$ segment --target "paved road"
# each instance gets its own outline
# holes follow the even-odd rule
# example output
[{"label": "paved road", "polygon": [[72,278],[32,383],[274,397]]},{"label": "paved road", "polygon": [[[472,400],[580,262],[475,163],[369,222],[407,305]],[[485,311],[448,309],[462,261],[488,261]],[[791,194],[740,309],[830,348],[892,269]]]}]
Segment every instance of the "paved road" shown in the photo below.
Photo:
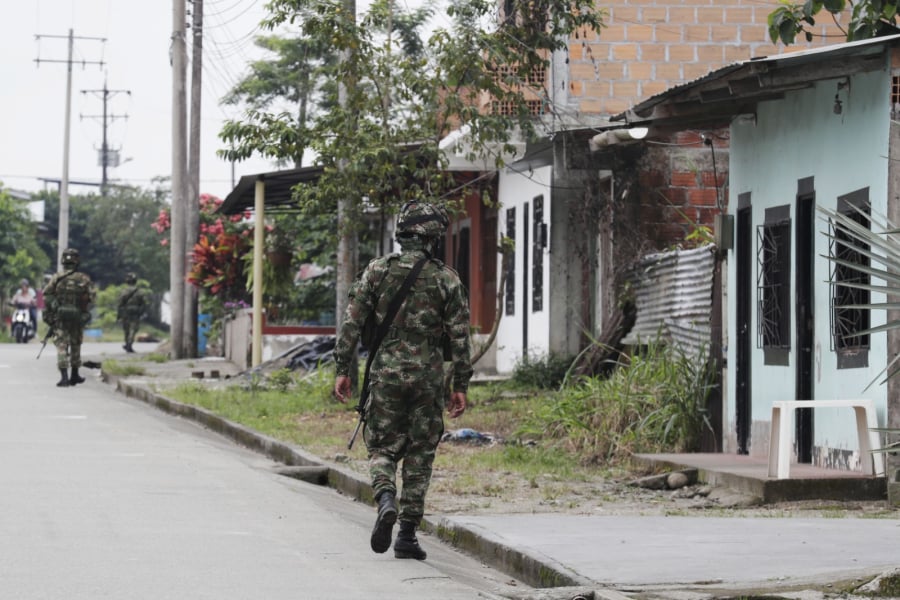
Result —
[{"label": "paved road", "polygon": [[[323,599],[328,598],[457,599],[490,598],[511,579],[432,541],[425,542],[431,555],[428,562],[398,561],[390,554],[376,555],[367,547],[373,508],[352,502],[335,492],[274,474],[269,460],[239,448],[191,423],[168,416],[119,394],[93,376],[77,388],[56,388],[55,351],[49,346],[40,360],[35,360],[39,344],[0,345],[0,485],[0,597],[34,600],[125,599]],[[84,353],[97,355],[108,348],[87,343]]]}]

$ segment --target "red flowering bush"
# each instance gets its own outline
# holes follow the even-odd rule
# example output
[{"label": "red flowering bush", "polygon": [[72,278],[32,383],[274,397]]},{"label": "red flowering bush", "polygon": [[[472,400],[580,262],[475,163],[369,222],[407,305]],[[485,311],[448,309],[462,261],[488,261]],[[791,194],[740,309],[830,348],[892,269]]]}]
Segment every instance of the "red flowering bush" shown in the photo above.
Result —
[{"label": "red flowering bush", "polygon": [[[209,194],[201,194],[199,198],[200,213],[199,240],[192,250],[191,257],[191,266],[186,278],[191,284],[206,291],[223,302],[245,300],[248,295],[246,278],[244,274],[242,257],[250,251],[253,227],[248,221],[249,213],[223,216],[214,214],[224,200]],[[165,246],[169,243],[168,232],[171,228],[170,210],[165,208],[151,225],[159,234],[164,236],[160,243]]]}]

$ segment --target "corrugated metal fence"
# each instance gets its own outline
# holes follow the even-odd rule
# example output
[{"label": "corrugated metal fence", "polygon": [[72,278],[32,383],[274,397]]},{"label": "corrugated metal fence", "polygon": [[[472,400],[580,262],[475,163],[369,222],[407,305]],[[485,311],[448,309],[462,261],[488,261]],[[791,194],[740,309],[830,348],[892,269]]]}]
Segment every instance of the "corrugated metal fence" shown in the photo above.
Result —
[{"label": "corrugated metal fence", "polygon": [[648,255],[641,260],[631,276],[637,313],[635,325],[622,341],[630,345],[645,344],[660,338],[676,346],[690,355],[699,355],[702,350],[708,350],[711,337],[711,323],[714,271],[715,267],[714,246],[708,245],[694,249],[673,251]]}]

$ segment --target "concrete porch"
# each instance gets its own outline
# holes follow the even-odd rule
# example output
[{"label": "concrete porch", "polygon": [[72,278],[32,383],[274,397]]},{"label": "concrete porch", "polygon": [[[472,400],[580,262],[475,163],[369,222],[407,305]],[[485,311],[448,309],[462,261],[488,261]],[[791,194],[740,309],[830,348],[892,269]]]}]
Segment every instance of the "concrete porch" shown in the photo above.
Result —
[{"label": "concrete porch", "polygon": [[870,501],[887,500],[887,483],[885,477],[874,477],[855,472],[823,468],[805,464],[793,464],[789,479],[776,479],[768,476],[768,458],[733,454],[709,453],[674,454],[636,454],[633,459],[652,468],[672,470],[697,469],[697,481],[712,485],[725,487],[760,498],[765,503],[805,500],[865,500]]}]

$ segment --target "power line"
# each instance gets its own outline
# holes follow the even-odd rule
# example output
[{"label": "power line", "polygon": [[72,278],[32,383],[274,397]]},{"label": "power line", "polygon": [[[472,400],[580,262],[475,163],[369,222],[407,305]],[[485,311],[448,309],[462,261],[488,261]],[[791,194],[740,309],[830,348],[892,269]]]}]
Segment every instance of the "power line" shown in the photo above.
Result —
[{"label": "power line", "polygon": [[121,93],[131,95],[131,90],[109,90],[105,81],[103,89],[86,90],[82,90],[82,94],[92,93],[100,96],[103,104],[103,110],[102,115],[81,115],[82,119],[87,118],[102,119],[102,144],[100,154],[100,161],[102,170],[101,189],[100,187],[101,196],[105,196],[107,191],[108,175],[107,171],[109,166],[117,167],[120,163],[119,156],[119,149],[110,150],[108,142],[108,123],[120,119],[127,119],[129,115],[122,115],[110,114],[108,111],[108,104],[111,97]]}]

